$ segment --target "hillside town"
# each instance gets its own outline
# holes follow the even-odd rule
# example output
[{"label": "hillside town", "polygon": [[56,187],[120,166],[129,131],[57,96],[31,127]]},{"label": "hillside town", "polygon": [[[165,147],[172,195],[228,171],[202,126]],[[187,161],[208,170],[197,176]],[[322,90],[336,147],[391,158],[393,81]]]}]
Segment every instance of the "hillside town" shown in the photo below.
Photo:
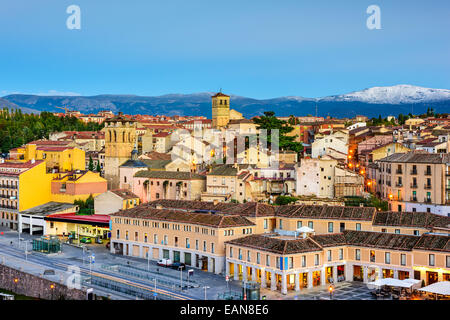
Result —
[{"label": "hillside town", "polygon": [[[131,115],[102,111],[96,114],[86,114],[63,107],[64,112],[52,113],[57,118],[74,118],[84,123],[94,123],[102,128],[97,131],[56,131],[41,139],[26,141],[4,153],[0,160],[0,226],[20,240],[25,235],[33,241],[33,250],[40,251],[39,243],[51,241],[83,248],[94,247],[112,257],[132,258],[145,265],[174,266],[182,271],[195,270],[244,286],[268,297],[287,297],[317,289],[331,290],[343,283],[367,284],[386,281],[397,281],[399,287],[415,289],[450,281],[450,115],[436,115],[431,110],[425,115],[371,119],[363,115],[349,118],[306,116],[277,117],[271,110],[249,120],[232,108],[233,102],[229,95],[219,92],[211,97],[212,118],[197,116]],[[390,293],[390,297],[407,299],[413,297],[401,291]],[[61,250],[48,248],[48,252],[57,253]]]}]

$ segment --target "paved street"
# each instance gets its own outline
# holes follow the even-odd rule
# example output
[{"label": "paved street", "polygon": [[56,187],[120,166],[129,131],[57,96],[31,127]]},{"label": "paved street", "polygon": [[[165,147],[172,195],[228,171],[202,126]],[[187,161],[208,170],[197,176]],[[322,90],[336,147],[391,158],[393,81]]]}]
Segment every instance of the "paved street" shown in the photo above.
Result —
[{"label": "paved street", "polygon": [[[88,250],[70,245],[62,244],[62,253],[48,255],[35,252],[28,254],[26,262],[25,249],[25,242],[28,242],[28,251],[31,252],[31,240],[37,237],[26,234],[21,234],[20,248],[18,233],[5,228],[0,228],[4,233],[0,238],[0,259],[17,268],[27,267],[26,271],[35,274],[42,274],[44,269],[55,269],[54,281],[64,281],[70,275],[66,271],[68,266],[77,266],[81,268],[84,278],[88,280],[91,269],[93,274],[109,279],[113,278],[119,282],[153,291],[154,287],[154,278],[157,278],[157,290],[161,298],[204,299],[205,295],[204,286],[207,286],[206,293],[207,299],[217,299],[218,294],[228,291],[226,282],[223,276],[211,274],[194,268],[194,275],[188,280],[194,287],[180,291],[181,278],[180,271],[157,266],[155,261],[148,262],[143,259],[113,255],[102,245],[95,244],[85,245]],[[127,271],[132,271],[136,274],[140,275],[144,274],[147,279],[113,271],[118,266]],[[110,298],[123,299],[135,299],[136,297],[122,293],[113,292]],[[241,291],[239,283],[230,282],[230,291]],[[187,271],[182,273],[183,279],[183,288],[188,283]],[[106,294],[111,292],[101,287],[93,286],[99,292]],[[89,257],[93,252],[95,256],[95,263],[89,266]]]},{"label": "paved street", "polygon": [[[266,295],[267,299],[276,300],[330,300],[330,295],[328,290],[329,286],[322,286],[311,289],[303,290],[297,292],[293,292],[291,291],[286,295],[266,289],[261,289],[261,296]],[[344,282],[336,284],[332,297],[333,300],[376,300],[370,293],[370,291],[365,284],[357,282]]]},{"label": "paved street", "polygon": [[[28,249],[31,253],[31,239],[36,238],[26,234],[21,235],[22,241],[19,249],[18,233],[5,228],[0,228],[4,233],[0,238],[0,259],[7,260],[6,263],[30,273],[42,275],[45,270],[50,268],[55,270],[55,275],[45,275],[49,279],[55,281],[64,281],[70,274],[66,272],[68,266],[77,266],[81,268],[84,278],[89,280],[90,266],[93,274],[109,278],[113,277],[118,281],[124,281],[150,290],[154,290],[154,279],[156,278],[159,294],[166,292],[166,296],[160,298],[167,298],[172,295],[177,298],[194,299],[204,299],[205,292],[204,286],[210,287],[206,290],[207,299],[217,299],[218,295],[228,291],[241,292],[241,283],[237,281],[230,281],[228,288],[224,277],[194,269],[194,275],[189,280],[190,288],[186,288],[188,281],[187,271],[182,272],[182,282],[180,271],[157,266],[155,261],[149,262],[143,259],[113,255],[106,249],[104,245],[92,244],[87,245],[85,250],[76,246],[63,244],[62,253],[48,255],[34,252],[25,257],[25,241],[28,241]],[[261,289],[261,296],[265,295],[267,299],[282,300],[330,300],[328,285],[298,292],[291,291],[286,295],[267,289]],[[336,284],[332,299],[339,300],[374,300],[365,284],[354,282],[345,282]],[[97,286],[93,286],[100,295],[109,296],[113,299],[136,299],[136,297],[129,294],[114,291]],[[94,252],[96,262],[89,266],[89,257]],[[181,281],[186,289],[180,290]]]}]

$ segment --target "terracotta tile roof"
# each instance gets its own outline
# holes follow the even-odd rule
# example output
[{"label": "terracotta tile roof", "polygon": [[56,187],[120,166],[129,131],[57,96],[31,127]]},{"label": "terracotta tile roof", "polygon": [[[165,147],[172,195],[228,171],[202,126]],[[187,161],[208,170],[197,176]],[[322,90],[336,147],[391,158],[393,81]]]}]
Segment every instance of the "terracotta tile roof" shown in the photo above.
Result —
[{"label": "terracotta tile roof", "polygon": [[156,138],[163,137],[161,138],[169,136],[171,134],[168,132],[160,132],[155,134],[154,133],[153,137],[158,137]]},{"label": "terracotta tile roof", "polygon": [[264,235],[251,235],[244,237],[231,240],[225,243],[235,245],[274,253],[283,255],[288,254],[293,254],[305,252],[320,251],[323,249],[317,244],[309,238],[303,239],[304,238],[294,239],[286,239],[275,237],[276,235],[272,234]]},{"label": "terracotta tile roof", "polygon": [[142,159],[141,162],[145,164],[148,168],[153,169],[163,169],[167,166],[166,165],[172,162],[172,160],[168,159],[169,160],[161,159],[152,160],[146,159]]},{"label": "terracotta tile roof", "polygon": [[450,217],[435,214],[426,212],[390,212],[392,211],[385,212],[379,211],[375,213],[373,221],[373,225],[391,226],[414,227],[428,228],[433,227],[441,227],[450,228]]},{"label": "terracotta tile roof", "polygon": [[64,146],[69,144],[71,142],[66,141],[62,141],[44,140],[36,140],[28,143],[26,144],[33,144],[38,146],[41,145],[46,145],[51,146],[49,145],[58,146]]},{"label": "terracotta tile roof", "polygon": [[344,230],[343,234],[345,238],[348,245],[373,248],[378,248],[400,250],[404,250],[411,251],[414,247],[419,239],[418,236],[407,235],[387,233],[379,232]]},{"label": "terracotta tile roof", "polygon": [[113,193],[117,195],[123,199],[131,199],[140,198],[132,192],[128,190],[124,189],[117,189],[115,190],[109,190]]},{"label": "terracotta tile roof", "polygon": [[336,233],[334,234],[329,234],[315,235],[311,236],[311,240],[312,239],[318,244],[322,247],[329,247],[346,245],[346,239],[343,234],[344,233]]},{"label": "terracotta tile roof", "polygon": [[170,154],[155,152],[157,151],[151,151],[153,152],[148,152],[144,154],[145,156],[149,158],[149,160],[171,160],[171,156]]},{"label": "terracotta tile roof", "polygon": [[219,228],[223,228],[245,226],[254,226],[253,223],[244,217],[237,215],[225,215],[213,213],[202,213],[171,209],[160,209],[152,208],[148,202],[139,206],[126,210],[121,210],[117,213],[111,214],[111,216],[136,218],[184,223],[195,224]]},{"label": "terracotta tile roof", "polygon": [[[218,165],[213,167],[211,172],[207,174],[209,175],[228,176],[237,176],[238,174],[238,168],[233,165],[229,164],[224,164],[222,165]],[[239,165],[239,169],[246,169],[250,166],[246,164],[241,164],[243,165]]]},{"label": "terracotta tile roof", "polygon": [[218,93],[212,96],[213,97],[229,97],[229,96],[224,94],[221,92]]},{"label": "terracotta tile roof", "polygon": [[437,154],[429,153],[425,151],[412,151],[414,152],[402,153],[396,153],[377,161],[384,162],[390,162],[413,163],[432,163],[436,164],[445,163],[450,163],[450,153],[445,153]]},{"label": "terracotta tile roof", "polygon": [[32,168],[37,165],[43,162],[43,160],[36,160],[33,164],[32,161],[24,162],[8,162],[0,163],[0,168],[16,168],[20,169],[27,168],[27,169]]},{"label": "terracotta tile roof", "polygon": [[151,205],[155,207],[159,205],[165,208],[172,208],[188,210],[209,210],[219,212],[225,214],[238,214],[242,216],[275,216],[275,207],[271,205],[255,202],[248,202],[240,204],[218,202],[220,203],[215,204],[212,202],[199,201],[177,200],[160,199],[150,202]]},{"label": "terracotta tile roof", "polygon": [[138,171],[134,176],[134,177],[138,177],[154,179],[166,179],[187,180],[206,180],[206,176],[197,174],[195,173],[188,172],[168,171],[157,171],[141,170],[143,171]]},{"label": "terracotta tile roof", "polygon": [[424,234],[420,238],[416,244],[414,248],[414,249],[421,250],[442,251],[446,252],[450,252],[450,237],[441,235]]},{"label": "terracotta tile roof", "polygon": [[278,207],[277,216],[292,218],[303,218],[326,219],[351,220],[355,220],[372,221],[373,216],[376,211],[376,209],[372,207],[351,207],[337,206],[319,205],[321,206],[313,205],[287,205]]}]

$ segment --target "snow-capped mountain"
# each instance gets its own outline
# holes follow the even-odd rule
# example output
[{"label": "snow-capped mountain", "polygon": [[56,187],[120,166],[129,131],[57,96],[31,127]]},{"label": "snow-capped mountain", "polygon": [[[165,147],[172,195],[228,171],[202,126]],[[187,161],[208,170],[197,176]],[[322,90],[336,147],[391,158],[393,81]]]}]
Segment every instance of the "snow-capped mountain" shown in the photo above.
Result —
[{"label": "snow-capped mountain", "polygon": [[[389,87],[375,87],[346,94],[330,96],[319,98],[310,98],[299,96],[288,96],[269,99],[257,99],[240,96],[225,92],[230,95],[230,104],[232,108],[242,113],[247,118],[261,114],[265,111],[273,111],[279,116],[318,114],[319,116],[352,117],[358,114],[362,114],[372,117],[413,113],[421,114],[431,107],[437,112],[441,113],[450,112],[450,90],[442,89],[432,89],[409,85],[398,85]],[[108,109],[114,112],[122,111],[131,114],[203,115],[211,118],[211,97],[215,92],[201,92],[189,94],[171,94],[156,96],[146,96],[105,94],[94,96],[46,96],[15,94],[3,97],[3,105],[8,106],[6,102],[11,103],[11,107],[18,107],[23,110],[46,111],[52,111],[61,112],[56,106],[64,106],[72,110],[78,110],[84,113],[95,113],[100,110]]]},{"label": "snow-capped mountain", "polygon": [[355,101],[376,104],[391,104],[414,103],[422,103],[442,101],[450,99],[450,90],[444,89],[439,89],[427,88],[410,85],[394,85],[396,86],[376,87],[368,88],[363,90],[340,95],[330,96],[317,99],[320,101]]}]

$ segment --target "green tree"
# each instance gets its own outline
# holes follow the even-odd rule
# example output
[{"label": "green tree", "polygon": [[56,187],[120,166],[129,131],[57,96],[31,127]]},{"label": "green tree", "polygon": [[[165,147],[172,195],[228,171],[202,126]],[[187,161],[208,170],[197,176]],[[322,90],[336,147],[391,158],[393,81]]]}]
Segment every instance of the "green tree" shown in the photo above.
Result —
[{"label": "green tree", "polygon": [[94,165],[93,160],[90,154],[89,159],[89,163],[88,167],[89,171],[94,171]]},{"label": "green tree", "polygon": [[290,136],[286,135],[295,129],[291,126],[290,126],[288,122],[279,119],[275,117],[275,113],[272,111],[266,111],[263,116],[253,119],[254,123],[258,125],[258,129],[267,129],[267,143],[269,150],[271,147],[271,136],[272,130],[277,129],[279,130],[279,149],[283,151],[288,150],[294,151],[300,154],[303,150],[303,145],[299,142],[295,142],[297,135]]},{"label": "green tree", "polygon": [[284,196],[280,195],[275,200],[275,204],[278,205],[285,205],[290,203],[293,202],[297,201],[300,198],[288,196]]}]

